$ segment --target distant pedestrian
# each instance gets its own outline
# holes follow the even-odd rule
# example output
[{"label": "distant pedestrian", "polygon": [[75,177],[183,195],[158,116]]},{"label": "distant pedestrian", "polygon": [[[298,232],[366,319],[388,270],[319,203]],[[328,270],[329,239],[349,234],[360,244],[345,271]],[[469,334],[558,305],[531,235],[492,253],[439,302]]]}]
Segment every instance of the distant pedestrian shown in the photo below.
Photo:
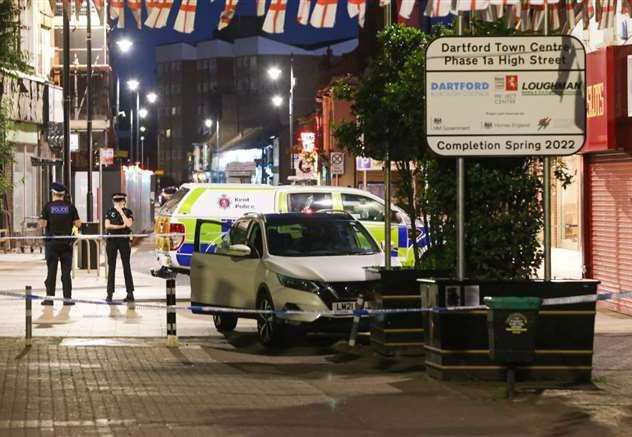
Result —
[{"label": "distant pedestrian", "polygon": [[112,195],[113,207],[106,212],[105,221],[105,229],[107,234],[112,237],[107,239],[106,247],[106,251],[108,263],[108,271],[107,292],[106,301],[111,303],[115,288],[115,275],[117,250],[120,254],[123,266],[126,290],[127,294],[124,302],[134,302],[134,286],[130,263],[131,248],[130,243],[130,238],[126,236],[132,233],[131,228],[134,222],[133,213],[130,209],[126,208],[126,201],[127,195],[124,193],[116,193]]},{"label": "distant pedestrian", "polygon": [[[52,183],[51,188],[52,200],[44,206],[40,219],[40,227],[45,229],[45,236],[50,237],[46,241],[45,253],[47,265],[47,277],[45,283],[47,296],[55,297],[57,270],[58,264],[61,263],[61,276],[64,300],[64,305],[74,305],[72,298],[72,281],[71,276],[73,253],[73,240],[71,236],[73,232],[73,226],[79,230],[81,223],[77,210],[70,201],[65,200],[66,188],[62,183]],[[44,299],[41,305],[53,305],[53,301],[49,299]],[[65,236],[69,238],[59,238]]]}]

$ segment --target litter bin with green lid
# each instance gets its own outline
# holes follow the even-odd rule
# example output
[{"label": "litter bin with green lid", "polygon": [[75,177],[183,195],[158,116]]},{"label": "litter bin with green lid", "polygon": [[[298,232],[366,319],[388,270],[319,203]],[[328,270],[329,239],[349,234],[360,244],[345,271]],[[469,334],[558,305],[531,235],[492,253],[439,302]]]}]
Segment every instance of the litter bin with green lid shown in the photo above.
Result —
[{"label": "litter bin with green lid", "polygon": [[489,308],[487,316],[490,359],[503,364],[520,364],[533,362],[535,357],[535,344],[538,315],[541,304],[541,299],[537,297],[485,297],[484,302]]}]

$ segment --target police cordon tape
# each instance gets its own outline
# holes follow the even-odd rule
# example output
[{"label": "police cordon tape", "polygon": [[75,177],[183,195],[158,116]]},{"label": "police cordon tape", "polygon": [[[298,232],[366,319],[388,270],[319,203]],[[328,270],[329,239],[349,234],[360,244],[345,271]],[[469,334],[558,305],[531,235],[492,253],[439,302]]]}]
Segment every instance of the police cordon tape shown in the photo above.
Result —
[{"label": "police cordon tape", "polygon": [[50,236],[41,235],[35,236],[25,236],[1,237],[0,241],[39,240],[47,240],[45,241],[54,240],[96,240],[101,239],[124,238],[136,238],[159,237],[184,237],[186,233],[151,233],[147,234],[76,234],[72,235]]},{"label": "police cordon tape", "polygon": [[[475,310],[489,310],[487,305],[443,307],[383,309],[367,308],[362,308],[350,310],[331,310],[321,311],[287,310],[283,309],[275,310],[242,309],[208,306],[191,305],[170,306],[166,305],[130,303],[119,301],[108,302],[104,300],[83,299],[55,297],[33,294],[35,290],[31,290],[30,300],[45,300],[103,305],[132,305],[136,308],[155,309],[161,310],[174,309],[178,311],[194,311],[212,314],[221,313],[262,315],[267,314],[273,314],[280,318],[293,315],[312,315],[336,317],[349,317],[353,316],[366,317],[383,314],[412,313]],[[614,293],[610,292],[594,295],[582,295],[567,297],[542,299],[542,306],[566,305],[609,300],[615,300],[632,297],[632,291]],[[8,297],[21,300],[28,299],[24,291],[0,291],[0,296]]]}]

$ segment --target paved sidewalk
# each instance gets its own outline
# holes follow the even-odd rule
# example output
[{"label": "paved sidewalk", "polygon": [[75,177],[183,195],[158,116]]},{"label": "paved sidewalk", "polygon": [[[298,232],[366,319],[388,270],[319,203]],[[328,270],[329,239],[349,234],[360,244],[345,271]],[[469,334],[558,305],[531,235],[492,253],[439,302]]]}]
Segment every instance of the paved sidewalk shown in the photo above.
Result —
[{"label": "paved sidewalk", "polygon": [[216,336],[182,345],[180,349],[168,349],[148,340],[111,347],[92,343],[39,339],[30,350],[23,350],[18,340],[0,339],[0,435],[17,435],[201,435],[380,436],[461,435],[512,436],[550,435],[601,436],[616,435],[616,429],[595,421],[581,406],[569,406],[562,396],[544,397],[532,392],[522,394],[513,402],[502,400],[502,384],[445,383],[428,378],[420,365],[413,360],[403,366],[381,361],[369,354],[350,359],[334,353],[329,346],[322,344],[269,354],[253,345],[253,334],[234,337]]}]

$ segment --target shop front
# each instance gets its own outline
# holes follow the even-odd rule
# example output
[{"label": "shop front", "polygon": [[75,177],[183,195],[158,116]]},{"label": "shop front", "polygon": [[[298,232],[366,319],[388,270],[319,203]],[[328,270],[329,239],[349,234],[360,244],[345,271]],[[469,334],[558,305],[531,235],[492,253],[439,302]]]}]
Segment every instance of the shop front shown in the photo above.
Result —
[{"label": "shop front", "polygon": [[[632,46],[611,46],[589,54],[587,67],[588,137],[583,152],[584,174],[584,211],[583,218],[585,229],[583,233],[586,276],[601,281],[601,291],[619,292],[632,290],[632,193],[632,84],[628,79],[632,73]],[[621,299],[614,301],[608,301],[604,304],[611,309],[632,315],[632,299]]]}]

